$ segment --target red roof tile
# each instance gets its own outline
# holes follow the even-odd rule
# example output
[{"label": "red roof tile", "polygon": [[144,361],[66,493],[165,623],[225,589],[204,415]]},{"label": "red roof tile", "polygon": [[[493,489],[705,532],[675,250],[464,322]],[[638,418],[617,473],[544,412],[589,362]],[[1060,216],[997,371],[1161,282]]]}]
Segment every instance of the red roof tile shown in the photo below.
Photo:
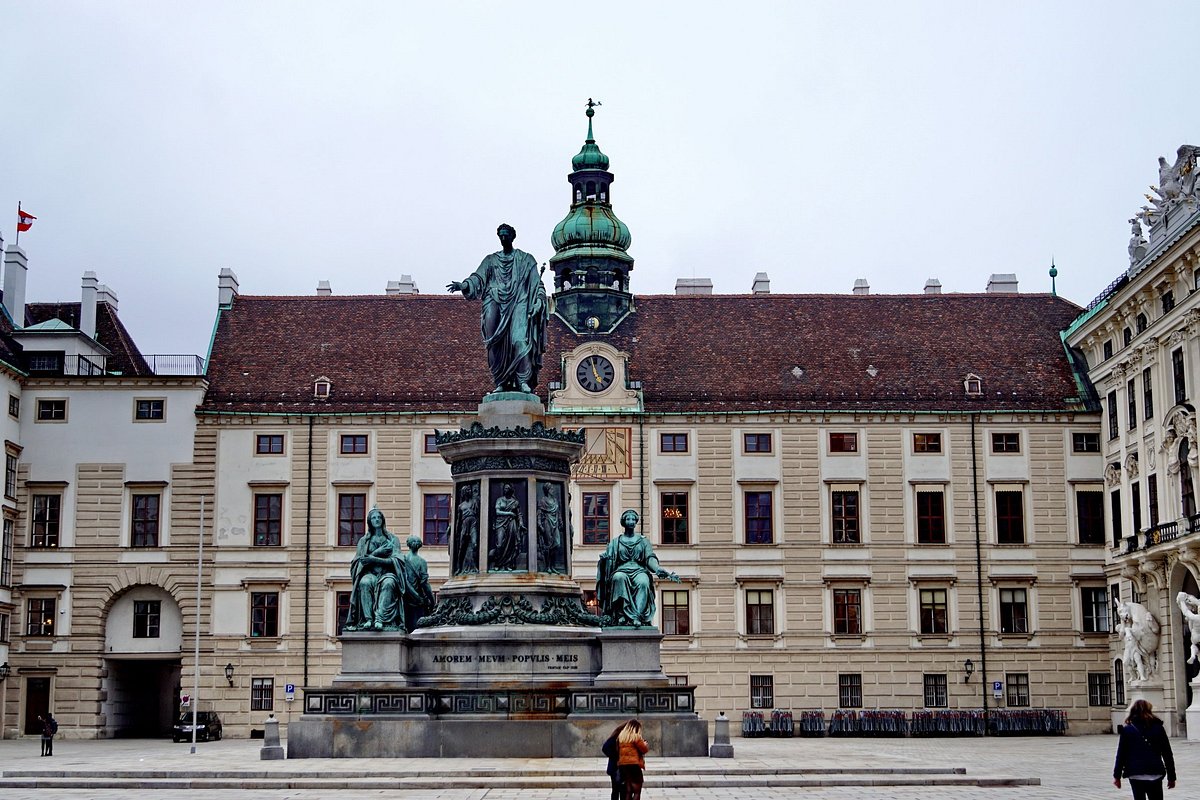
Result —
[{"label": "red roof tile", "polygon": [[[643,296],[635,298],[635,311],[607,341],[630,354],[630,378],[643,381],[647,412],[750,410],[1078,410],[1084,407],[1058,333],[1080,312],[1074,304],[1050,295],[949,294],[945,295],[777,295]],[[479,305],[454,296],[403,295],[399,296],[238,297],[219,319],[209,366],[210,387],[204,410],[278,412],[473,411],[491,386],[479,330]],[[551,324],[538,393],[545,397],[547,381],[557,380],[560,355],[594,337],[575,335],[556,318]],[[326,376],[334,384],[329,401],[312,400],[313,380]],[[982,377],[983,396],[967,397],[962,383],[969,372]]]}]

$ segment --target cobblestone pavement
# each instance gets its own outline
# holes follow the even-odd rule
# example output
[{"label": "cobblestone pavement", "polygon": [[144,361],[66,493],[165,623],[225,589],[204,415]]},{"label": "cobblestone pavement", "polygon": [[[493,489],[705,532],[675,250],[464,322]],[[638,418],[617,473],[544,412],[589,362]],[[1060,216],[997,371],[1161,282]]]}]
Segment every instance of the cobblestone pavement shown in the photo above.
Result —
[{"label": "cobblestone pavement", "polygon": [[[1117,741],[1114,736],[960,739],[733,739],[736,753],[734,760],[648,758],[645,798],[680,800],[936,800],[1074,800],[1129,797],[1128,789],[1116,790],[1111,784],[1112,755]],[[318,776],[385,771],[415,776],[437,770],[518,770],[532,775],[547,771],[603,777],[603,759],[478,759],[361,759],[258,761],[258,741],[234,740],[198,745],[198,753],[190,754],[188,745],[154,740],[56,741],[53,759],[40,758],[37,738],[0,741],[0,774],[34,770],[64,773],[151,771],[158,773],[205,773],[250,770],[262,773]],[[1006,788],[853,786],[849,787],[738,787],[670,788],[655,784],[655,772],[747,768],[764,771],[811,768],[965,768],[968,776],[998,775],[1041,778],[1041,785]],[[315,800],[335,794],[339,800],[391,797],[406,800],[538,800],[545,798],[608,800],[607,788],[456,788],[449,786],[436,789],[274,789],[228,790],[188,789],[137,790],[142,800],[184,796],[189,800]],[[0,794],[6,800],[60,799],[129,800],[130,789],[31,789],[5,787]],[[1180,788],[1167,796],[1172,800],[1200,797],[1200,742],[1174,741]]]}]

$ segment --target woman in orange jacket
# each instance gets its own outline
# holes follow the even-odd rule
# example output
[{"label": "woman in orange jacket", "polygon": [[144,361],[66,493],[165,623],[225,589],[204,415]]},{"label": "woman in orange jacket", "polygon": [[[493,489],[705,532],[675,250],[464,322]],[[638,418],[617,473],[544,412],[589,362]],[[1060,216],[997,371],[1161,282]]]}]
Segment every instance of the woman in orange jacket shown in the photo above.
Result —
[{"label": "woman in orange jacket", "polygon": [[648,744],[641,734],[642,724],[634,718],[626,724],[618,738],[619,751],[618,763],[623,785],[623,800],[640,800],[643,782],[644,756],[649,749]]}]

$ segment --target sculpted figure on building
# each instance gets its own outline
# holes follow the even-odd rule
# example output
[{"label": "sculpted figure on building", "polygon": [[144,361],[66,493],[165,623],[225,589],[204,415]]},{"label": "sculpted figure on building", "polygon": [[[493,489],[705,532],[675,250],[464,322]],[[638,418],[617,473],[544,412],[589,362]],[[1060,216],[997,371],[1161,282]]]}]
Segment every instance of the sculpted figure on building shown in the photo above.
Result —
[{"label": "sculpted figure on building", "polygon": [[1123,602],[1118,605],[1118,621],[1117,632],[1124,644],[1124,660],[1131,684],[1140,684],[1149,680],[1157,670],[1157,652],[1160,636],[1160,624],[1143,604],[1130,602]]},{"label": "sculpted figure on building", "polygon": [[640,518],[634,510],[626,510],[621,517],[623,532],[609,544],[599,561],[597,580],[598,600],[602,611],[603,625],[610,627],[647,627],[652,625],[656,607],[654,577],[680,582],[678,575],[663,569],[653,551],[650,541],[634,530]]},{"label": "sculpted figure on building", "polygon": [[372,508],[367,517],[367,530],[358,543],[355,557],[351,563],[352,588],[349,613],[344,631],[401,630],[403,626],[402,605],[406,589],[406,573],[399,539],[386,530],[384,514],[377,508]]},{"label": "sculpted figure on building", "polygon": [[1177,604],[1189,630],[1191,645],[1187,663],[1194,664],[1200,662],[1200,599],[1185,592],[1179,592],[1176,597]]},{"label": "sculpted figure on building", "polygon": [[516,497],[511,483],[503,483],[502,496],[497,499],[494,505],[491,526],[492,535],[488,557],[488,571],[515,571],[523,568],[522,557],[526,554],[525,541],[525,525],[520,502]]},{"label": "sculpted figure on building", "polygon": [[502,224],[496,229],[502,249],[485,257],[476,271],[462,281],[454,281],[446,286],[450,292],[460,292],[469,299],[479,298],[482,302],[481,329],[496,392],[515,391],[530,393],[536,385],[545,346],[545,332],[549,306],[536,261],[532,255],[512,247],[517,233],[512,225]]},{"label": "sculpted figure on building", "polygon": [[479,537],[479,488],[477,482],[460,485],[454,536],[454,575],[478,573]]},{"label": "sculpted figure on building", "polygon": [[423,544],[421,537],[411,534],[406,541],[409,552],[403,556],[405,578],[404,609],[404,619],[406,630],[413,631],[417,626],[417,620],[431,612],[435,604],[435,600],[430,583],[427,561],[417,553]]}]

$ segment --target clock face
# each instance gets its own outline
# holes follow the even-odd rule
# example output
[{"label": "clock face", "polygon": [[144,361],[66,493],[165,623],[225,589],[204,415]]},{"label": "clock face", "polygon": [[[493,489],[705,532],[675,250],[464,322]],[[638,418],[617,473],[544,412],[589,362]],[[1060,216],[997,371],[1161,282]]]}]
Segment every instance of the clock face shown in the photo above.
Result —
[{"label": "clock face", "polygon": [[579,364],[576,373],[577,380],[584,389],[591,392],[601,392],[608,388],[613,382],[615,371],[612,363],[602,356],[592,355],[584,358]]}]

